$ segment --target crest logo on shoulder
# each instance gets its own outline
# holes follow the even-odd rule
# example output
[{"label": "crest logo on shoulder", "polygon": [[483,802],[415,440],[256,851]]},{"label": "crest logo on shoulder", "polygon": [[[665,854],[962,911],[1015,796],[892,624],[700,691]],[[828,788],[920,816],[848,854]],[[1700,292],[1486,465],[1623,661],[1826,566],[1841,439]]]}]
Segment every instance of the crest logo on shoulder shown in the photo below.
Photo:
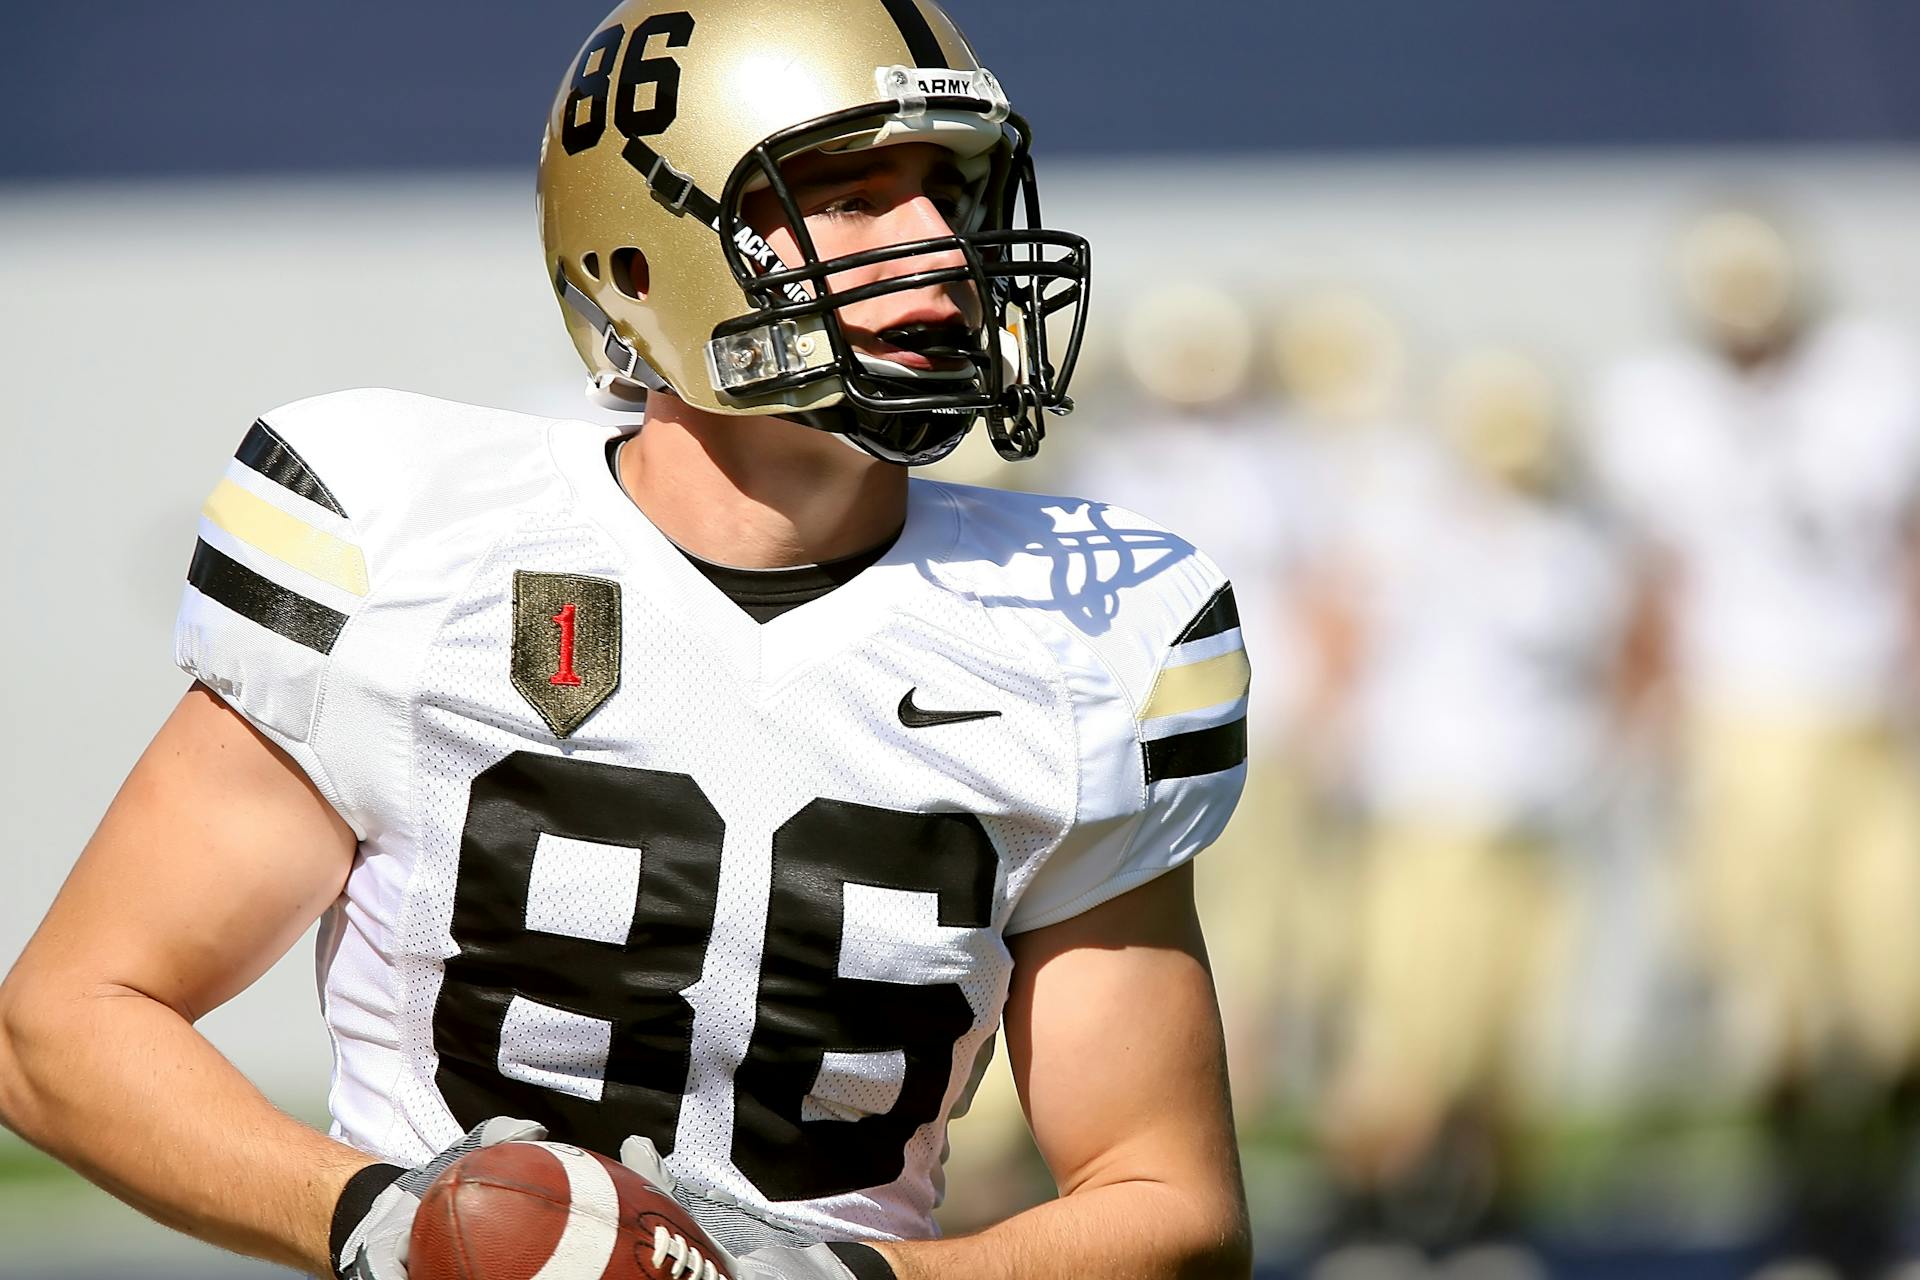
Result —
[{"label": "crest logo on shoulder", "polygon": [[514,686],[558,738],[568,738],[611,694],[619,684],[621,611],[619,583],[586,576],[518,570],[514,574],[511,678]]}]

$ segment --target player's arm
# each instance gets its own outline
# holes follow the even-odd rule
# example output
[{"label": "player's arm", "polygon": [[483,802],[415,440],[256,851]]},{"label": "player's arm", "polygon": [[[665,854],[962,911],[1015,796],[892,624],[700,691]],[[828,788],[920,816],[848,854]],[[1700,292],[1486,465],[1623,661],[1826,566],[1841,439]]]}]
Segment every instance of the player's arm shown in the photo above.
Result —
[{"label": "player's arm", "polygon": [[1672,610],[1676,571],[1667,557],[1646,549],[1635,564],[1613,676],[1610,702],[1617,735],[1626,736],[1636,725],[1645,724],[1659,738],[1671,730],[1672,710],[1665,695],[1672,675]]},{"label": "player's arm", "polygon": [[1004,1023],[1011,1064],[1038,1143],[1061,1191],[1061,1196],[971,1237],[878,1246],[903,1280],[1025,1280],[1036,1275],[1093,1280],[1160,1280],[1247,1276],[1251,1265],[1249,1233],[1231,1120],[1218,1009],[1193,904],[1190,863],[1070,919],[1009,938],[1017,962]]},{"label": "player's arm", "polygon": [[1344,765],[1351,728],[1352,706],[1367,657],[1367,634],[1359,602],[1360,569],[1346,558],[1329,556],[1301,575],[1292,594],[1292,616],[1277,625],[1298,631],[1305,640],[1310,671],[1295,738],[1317,780],[1330,783]]},{"label": "player's arm", "polygon": [[327,1275],[329,1219],[346,1179],[371,1160],[278,1111],[193,1027],[196,1020],[253,983],[339,895],[355,850],[353,834],[299,767],[203,686],[185,696],[132,771],[33,938],[0,988],[0,1120],[150,1217],[216,1245]]},{"label": "player's arm", "polygon": [[1911,689],[1920,690],[1920,510],[1909,514],[1903,538],[1904,557],[1902,567],[1902,581],[1907,629],[1908,684]]}]

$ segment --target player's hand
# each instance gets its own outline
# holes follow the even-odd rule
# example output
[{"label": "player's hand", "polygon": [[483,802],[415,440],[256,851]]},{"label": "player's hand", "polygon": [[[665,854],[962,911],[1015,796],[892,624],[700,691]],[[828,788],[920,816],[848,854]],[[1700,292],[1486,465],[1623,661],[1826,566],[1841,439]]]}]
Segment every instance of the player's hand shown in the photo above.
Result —
[{"label": "player's hand", "polygon": [[424,1165],[411,1170],[392,1165],[371,1165],[351,1179],[335,1207],[330,1243],[335,1274],[343,1280],[406,1280],[406,1262],[413,1220],[426,1188],[458,1159],[478,1149],[512,1141],[538,1141],[546,1137],[546,1129],[533,1122],[497,1116],[482,1123]]},{"label": "player's hand", "polygon": [[677,1179],[667,1168],[652,1141],[645,1136],[633,1135],[625,1139],[619,1150],[620,1163],[637,1172],[658,1188],[671,1195],[676,1191]]},{"label": "player's hand", "polygon": [[725,1192],[675,1177],[667,1168],[650,1139],[637,1135],[627,1138],[619,1150],[622,1164],[638,1173],[679,1202],[716,1244],[729,1253],[725,1263],[771,1245],[795,1249],[816,1243],[817,1238],[767,1216]]},{"label": "player's hand", "polygon": [[650,1139],[638,1135],[627,1138],[619,1151],[622,1163],[671,1195],[691,1213],[724,1254],[713,1261],[734,1280],[891,1280],[891,1268],[877,1252],[859,1245],[817,1243],[799,1231],[761,1215],[720,1190],[695,1186],[670,1173]]}]

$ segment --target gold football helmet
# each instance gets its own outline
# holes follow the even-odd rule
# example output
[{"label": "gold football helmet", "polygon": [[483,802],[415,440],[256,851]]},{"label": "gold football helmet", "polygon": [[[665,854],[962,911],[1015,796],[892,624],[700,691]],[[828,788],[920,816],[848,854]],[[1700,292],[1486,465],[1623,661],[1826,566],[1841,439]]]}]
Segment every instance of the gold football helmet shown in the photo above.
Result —
[{"label": "gold football helmet", "polygon": [[1563,462],[1561,393],[1550,370],[1527,353],[1504,347],[1488,346],[1471,349],[1453,359],[1443,372],[1438,389],[1438,415],[1444,438],[1477,473],[1506,488],[1542,496],[1549,494],[1558,482]]},{"label": "gold football helmet", "polygon": [[1341,426],[1382,421],[1404,411],[1408,366],[1406,343],[1401,328],[1381,306],[1362,292],[1345,286],[1316,289],[1288,305],[1279,317],[1272,339],[1273,358],[1281,394],[1311,422]]},{"label": "gold football helmet", "polygon": [[1812,310],[1811,264],[1803,246],[1797,243],[1785,223],[1755,207],[1734,204],[1712,209],[1694,220],[1682,233],[1675,262],[1682,300],[1691,319],[1710,341],[1739,360],[1758,360],[1788,348]]},{"label": "gold football helmet", "polygon": [[1254,320],[1247,308],[1230,292],[1212,284],[1186,283],[1149,292],[1131,309],[1124,334],[1124,352],[1138,384],[1155,400],[1183,411],[1218,410],[1245,395],[1252,380],[1257,340]]},{"label": "gold football helmet", "polygon": [[[572,337],[602,402],[636,409],[647,391],[667,392],[699,408],[728,416],[774,414],[843,435],[873,455],[907,465],[938,460],[979,422],[1005,457],[1031,457],[1043,436],[1042,411],[1070,412],[1067,391],[1083,334],[1090,254],[1084,238],[1041,227],[1028,128],[950,19],[930,0],[654,0],[630,0],[613,10],[579,52],[549,114],[539,170],[538,201],[546,260]],[[805,151],[849,151],[911,141],[946,147],[967,184],[948,235],[821,260],[780,167]],[[836,308],[895,291],[970,285],[984,305],[982,321],[935,370],[915,370],[856,348]],[[745,196],[767,188],[778,199],[802,260],[785,262],[741,213]],[[954,266],[910,265],[896,277],[834,291],[830,275],[936,255]]]}]

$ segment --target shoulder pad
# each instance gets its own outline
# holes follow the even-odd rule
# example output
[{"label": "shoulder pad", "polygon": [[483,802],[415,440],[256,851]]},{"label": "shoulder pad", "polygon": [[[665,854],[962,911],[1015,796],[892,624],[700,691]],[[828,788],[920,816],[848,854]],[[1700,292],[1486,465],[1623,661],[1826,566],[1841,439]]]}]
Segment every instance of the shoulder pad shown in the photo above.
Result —
[{"label": "shoulder pad", "polygon": [[459,499],[495,504],[515,500],[529,475],[529,462],[545,448],[548,419],[381,388],[366,388],[331,393],[283,405],[265,414],[257,425],[278,437],[336,497],[343,514],[372,541],[380,541],[383,531]]},{"label": "shoulder pad", "polygon": [[1082,772],[1076,824],[1025,890],[1007,929],[1015,933],[1064,920],[1181,864],[1218,836],[1238,800],[1245,776],[1250,669],[1232,590],[1217,566],[1188,542],[1132,511],[1084,500],[948,487],[962,518],[953,561],[980,599],[991,607],[1018,609],[1047,640],[1076,694]]},{"label": "shoulder pad", "polygon": [[[1038,613],[1098,655],[1137,708],[1147,709],[1162,668],[1188,643],[1208,640],[1230,629],[1238,642],[1238,620],[1227,579],[1215,564],[1189,542],[1151,520],[1124,508],[1079,498],[1015,493],[951,485],[943,487],[960,508],[961,529],[953,558],[988,600]],[[1215,626],[1230,617],[1231,626]]]},{"label": "shoulder pad", "polygon": [[546,469],[528,465],[545,446],[545,420],[385,390],[367,389],[322,395],[276,408],[252,424],[205,504],[176,629],[176,661],[285,745],[305,741],[311,730],[321,673],[342,630],[378,586],[383,565],[404,539],[478,511],[495,510],[548,480]]}]

